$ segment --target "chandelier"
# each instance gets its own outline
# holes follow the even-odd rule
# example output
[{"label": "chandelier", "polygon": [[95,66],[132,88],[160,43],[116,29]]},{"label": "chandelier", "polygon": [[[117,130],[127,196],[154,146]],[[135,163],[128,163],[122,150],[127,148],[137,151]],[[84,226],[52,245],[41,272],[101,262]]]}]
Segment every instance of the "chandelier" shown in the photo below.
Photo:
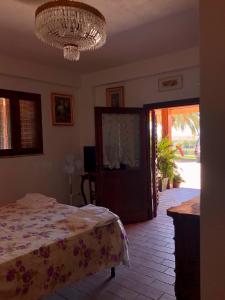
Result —
[{"label": "chandelier", "polygon": [[35,20],[36,34],[39,39],[48,44],[59,49],[62,49],[64,53],[64,58],[73,61],[79,61],[81,51],[92,50],[96,49],[104,45],[106,41],[106,22],[104,16],[96,9],[86,4],[70,0],[57,0],[55,1],[51,1],[44,4],[37,8],[35,15]]}]

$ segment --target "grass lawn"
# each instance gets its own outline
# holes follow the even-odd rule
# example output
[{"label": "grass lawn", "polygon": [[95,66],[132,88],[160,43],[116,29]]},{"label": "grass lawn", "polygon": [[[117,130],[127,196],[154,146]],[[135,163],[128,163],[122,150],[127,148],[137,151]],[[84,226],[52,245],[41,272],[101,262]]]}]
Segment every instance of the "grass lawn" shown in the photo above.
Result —
[{"label": "grass lawn", "polygon": [[177,159],[175,160],[182,161],[196,161],[196,155],[192,154],[186,154],[183,156],[177,155]]}]

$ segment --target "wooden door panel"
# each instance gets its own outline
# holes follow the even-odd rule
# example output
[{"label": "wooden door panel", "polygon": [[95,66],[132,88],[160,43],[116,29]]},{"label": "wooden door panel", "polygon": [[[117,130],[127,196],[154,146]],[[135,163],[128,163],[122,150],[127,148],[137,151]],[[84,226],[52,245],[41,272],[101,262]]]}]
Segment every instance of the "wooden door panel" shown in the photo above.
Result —
[{"label": "wooden door panel", "polygon": [[158,187],[158,183],[157,174],[158,174],[157,167],[157,161],[156,163],[157,157],[157,121],[155,109],[150,111],[151,115],[151,128],[152,126],[151,134],[150,139],[151,137],[151,161],[152,179],[152,183],[151,184],[152,188],[152,192],[153,212],[153,216],[156,217],[157,217],[157,212],[159,201]]},{"label": "wooden door panel", "polygon": [[[146,136],[145,123],[143,110],[139,108],[138,109],[132,108],[117,109],[97,108],[95,116],[96,118],[96,147],[97,165],[96,188],[97,199],[96,200],[97,205],[105,206],[118,215],[124,223],[129,223],[149,220],[151,216],[151,201],[147,190],[148,186],[147,158],[146,147]],[[103,113],[124,114],[137,114],[140,119],[139,127],[140,133],[140,157],[138,167],[131,168],[106,170],[103,161],[103,147],[102,120],[101,118]]]},{"label": "wooden door panel", "polygon": [[[112,172],[105,172],[100,175],[97,175],[97,189],[100,194],[97,200],[99,204],[103,203],[108,205],[106,206],[115,211],[123,210],[127,212],[127,209],[135,211],[145,208],[146,203],[137,199],[144,199],[146,193],[145,182],[146,180],[140,172],[134,171],[125,171],[118,174],[117,170]],[[134,201],[135,198],[137,201]],[[110,196],[109,198],[108,193]]]},{"label": "wooden door panel", "polygon": [[96,184],[97,188],[97,205],[101,205],[108,208],[119,216],[124,223],[127,223],[139,221],[145,221],[149,219],[149,214],[148,207],[144,204],[143,199],[145,196],[144,188],[144,184],[141,178],[137,181],[136,178],[136,174],[130,175],[124,174],[124,176],[117,177],[115,173],[113,176],[108,176],[105,174],[101,174],[103,175],[97,176],[97,180]]}]

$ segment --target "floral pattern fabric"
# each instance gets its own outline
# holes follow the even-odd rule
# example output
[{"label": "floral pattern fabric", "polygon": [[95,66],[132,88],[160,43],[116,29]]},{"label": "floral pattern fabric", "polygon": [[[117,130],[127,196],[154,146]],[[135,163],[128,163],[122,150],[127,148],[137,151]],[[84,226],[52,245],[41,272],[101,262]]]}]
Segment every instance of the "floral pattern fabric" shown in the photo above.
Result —
[{"label": "floral pattern fabric", "polygon": [[34,209],[21,207],[17,204],[10,204],[0,208],[0,300],[36,300],[40,299],[44,296],[52,293],[66,284],[74,282],[103,269],[112,267],[118,265],[123,261],[126,254],[126,236],[122,224],[118,221],[105,226],[94,228],[89,230],[82,226],[82,229],[72,230],[67,227],[65,220],[78,210],[77,208],[57,203],[47,208]]}]

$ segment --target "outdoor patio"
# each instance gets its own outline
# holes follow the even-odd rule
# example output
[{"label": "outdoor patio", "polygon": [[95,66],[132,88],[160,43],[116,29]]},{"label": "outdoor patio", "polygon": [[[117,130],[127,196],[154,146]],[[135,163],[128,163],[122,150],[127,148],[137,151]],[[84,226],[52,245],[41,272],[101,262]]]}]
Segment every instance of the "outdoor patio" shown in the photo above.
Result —
[{"label": "outdoor patio", "polygon": [[179,169],[181,175],[184,180],[184,181],[181,185],[181,187],[186,188],[200,189],[201,187],[201,166],[199,162],[195,161],[177,161],[176,163]]}]

